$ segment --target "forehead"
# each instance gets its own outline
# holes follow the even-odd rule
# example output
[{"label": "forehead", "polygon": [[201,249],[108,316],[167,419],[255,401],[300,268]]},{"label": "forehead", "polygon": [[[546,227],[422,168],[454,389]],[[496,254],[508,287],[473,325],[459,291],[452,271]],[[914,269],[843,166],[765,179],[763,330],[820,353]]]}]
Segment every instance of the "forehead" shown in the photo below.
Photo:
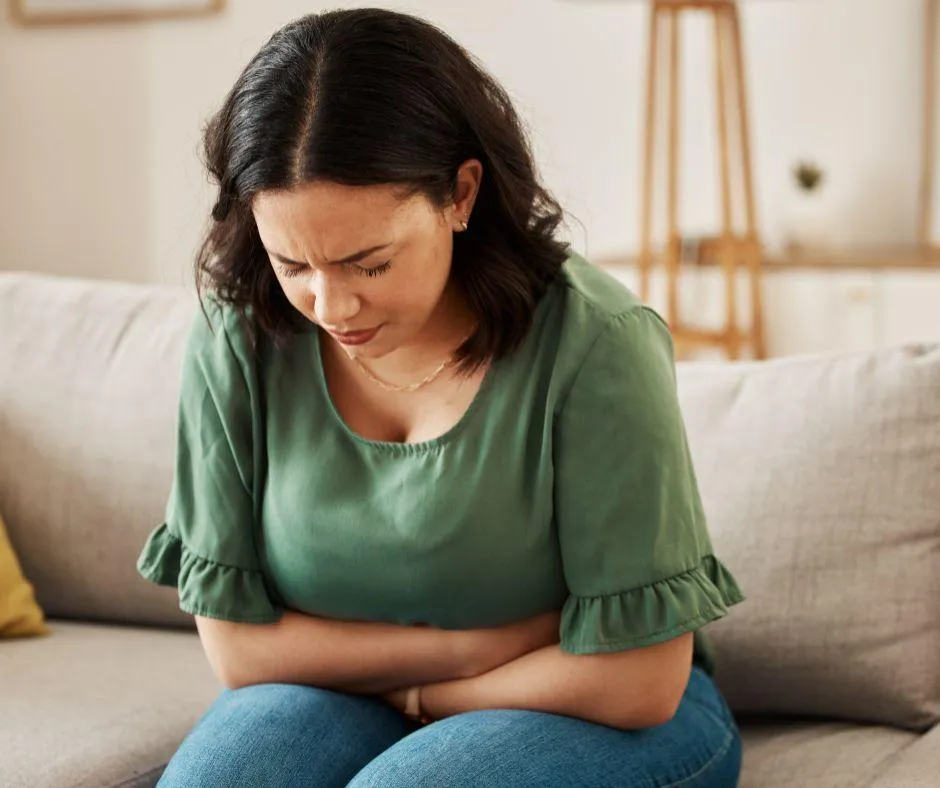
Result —
[{"label": "forehead", "polygon": [[420,194],[403,200],[400,188],[389,185],[358,187],[326,182],[316,182],[301,185],[290,190],[268,191],[257,194],[252,203],[252,211],[263,239],[302,239],[320,245],[329,245],[331,241],[376,230],[380,232],[415,219],[425,201]]}]

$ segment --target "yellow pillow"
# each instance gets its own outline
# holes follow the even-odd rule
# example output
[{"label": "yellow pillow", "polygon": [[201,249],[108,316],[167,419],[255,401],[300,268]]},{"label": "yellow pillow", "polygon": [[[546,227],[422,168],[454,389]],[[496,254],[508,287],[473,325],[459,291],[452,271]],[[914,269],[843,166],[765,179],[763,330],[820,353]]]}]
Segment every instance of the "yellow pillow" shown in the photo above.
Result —
[{"label": "yellow pillow", "polygon": [[32,587],[23,575],[19,562],[14,552],[2,520],[0,518],[0,638],[22,637],[47,634],[48,630],[44,625],[44,616],[35,599]]}]

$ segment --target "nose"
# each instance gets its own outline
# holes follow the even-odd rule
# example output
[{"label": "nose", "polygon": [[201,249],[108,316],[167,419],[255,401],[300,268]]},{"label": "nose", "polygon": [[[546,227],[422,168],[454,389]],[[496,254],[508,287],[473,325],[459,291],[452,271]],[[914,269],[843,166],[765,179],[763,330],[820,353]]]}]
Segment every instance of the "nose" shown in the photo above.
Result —
[{"label": "nose", "polygon": [[347,283],[339,280],[339,278],[322,272],[318,273],[311,277],[310,293],[313,300],[313,311],[319,324],[338,328],[347,327],[360,310],[360,299],[349,287]]}]

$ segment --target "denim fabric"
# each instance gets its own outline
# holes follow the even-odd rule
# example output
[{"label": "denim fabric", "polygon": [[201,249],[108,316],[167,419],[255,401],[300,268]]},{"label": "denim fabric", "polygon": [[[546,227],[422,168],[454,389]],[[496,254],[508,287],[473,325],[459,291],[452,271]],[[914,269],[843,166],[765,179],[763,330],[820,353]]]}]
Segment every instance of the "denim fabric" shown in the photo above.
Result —
[{"label": "denim fabric", "polygon": [[705,672],[696,666],[675,718],[660,727],[625,732],[564,716],[517,710],[481,711],[458,715],[420,729],[378,700],[294,685],[262,685],[223,693],[194,728],[169,764],[159,784],[163,788],[225,788],[229,786],[331,788],[483,788],[492,786],[554,788],[736,788],[740,768],[741,746],[738,728],[716,686]]}]

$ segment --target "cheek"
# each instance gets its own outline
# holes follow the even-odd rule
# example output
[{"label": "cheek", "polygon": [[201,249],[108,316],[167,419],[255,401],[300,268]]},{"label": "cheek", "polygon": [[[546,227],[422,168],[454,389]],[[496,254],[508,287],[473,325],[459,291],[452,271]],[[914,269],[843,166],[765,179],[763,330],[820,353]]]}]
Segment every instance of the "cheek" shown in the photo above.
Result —
[{"label": "cheek", "polygon": [[411,276],[396,286],[388,288],[386,304],[389,308],[403,315],[408,314],[414,319],[422,321],[435,309],[443,294],[447,284],[447,277],[443,272],[426,270]]},{"label": "cheek", "polygon": [[283,291],[289,302],[296,308],[306,311],[306,308],[312,303],[313,299],[304,277],[291,278],[277,277]]},{"label": "cheek", "polygon": [[429,244],[430,252],[417,264],[409,268],[407,286],[401,288],[408,294],[404,297],[409,299],[414,306],[428,312],[434,309],[446,290],[449,281],[451,269],[451,248],[440,242],[434,245]]}]

